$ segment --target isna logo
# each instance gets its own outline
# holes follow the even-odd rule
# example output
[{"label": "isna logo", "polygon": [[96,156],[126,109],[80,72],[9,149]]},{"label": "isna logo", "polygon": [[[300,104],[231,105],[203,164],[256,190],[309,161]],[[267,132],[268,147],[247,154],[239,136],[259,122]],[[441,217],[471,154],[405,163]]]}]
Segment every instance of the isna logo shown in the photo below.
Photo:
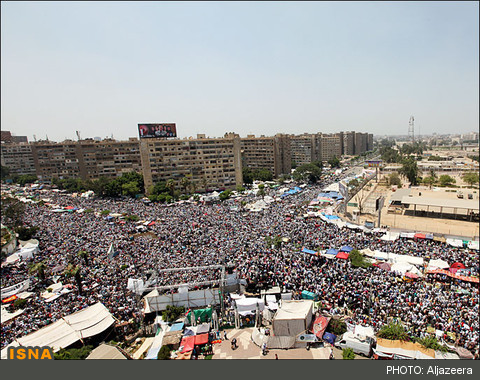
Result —
[{"label": "isna logo", "polygon": [[53,349],[50,347],[25,347],[19,346],[21,347],[10,347],[8,351],[8,359],[27,360],[54,360]]}]

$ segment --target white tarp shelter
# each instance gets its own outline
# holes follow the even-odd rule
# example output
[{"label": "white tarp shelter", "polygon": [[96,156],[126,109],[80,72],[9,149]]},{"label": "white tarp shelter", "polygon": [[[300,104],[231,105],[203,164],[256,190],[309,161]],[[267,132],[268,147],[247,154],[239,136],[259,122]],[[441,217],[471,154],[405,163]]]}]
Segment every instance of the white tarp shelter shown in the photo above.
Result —
[{"label": "white tarp shelter", "polygon": [[397,240],[400,236],[400,233],[396,232],[393,232],[389,231],[384,235],[380,238],[380,239],[384,241],[393,241]]},{"label": "white tarp shelter", "polygon": [[98,334],[104,331],[113,324],[115,320],[109,311],[102,303],[99,302],[84,309],[64,317],[51,324],[44,327],[30,334],[15,340],[22,346],[48,346],[52,348],[54,352],[58,352],[61,348],[65,348],[81,339],[90,337]]},{"label": "white tarp shelter", "polygon": [[278,309],[273,319],[272,324],[273,331],[275,336],[287,336],[294,337],[308,329],[313,317],[313,300],[289,300],[291,301],[283,300],[281,309]]},{"label": "white tarp shelter", "polygon": [[203,307],[209,305],[215,305],[220,303],[219,288],[214,288],[212,289],[205,289],[180,293],[160,295],[157,289],[155,289],[149,293],[144,297],[145,303],[145,313],[166,310],[167,305],[180,306],[187,308],[185,309],[192,308]]},{"label": "white tarp shelter", "polygon": [[264,311],[265,305],[263,299],[259,298],[242,298],[244,299],[239,299],[235,300],[235,303],[239,314],[243,316],[250,315],[255,315],[257,307],[257,305],[260,312]]},{"label": "white tarp shelter", "polygon": [[445,269],[450,267],[450,265],[446,261],[439,259],[433,259],[435,260],[430,260],[427,267],[427,270],[438,269]]},{"label": "white tarp shelter", "polygon": [[461,248],[463,247],[463,240],[459,239],[457,239],[447,238],[446,241],[447,244],[454,247]]}]

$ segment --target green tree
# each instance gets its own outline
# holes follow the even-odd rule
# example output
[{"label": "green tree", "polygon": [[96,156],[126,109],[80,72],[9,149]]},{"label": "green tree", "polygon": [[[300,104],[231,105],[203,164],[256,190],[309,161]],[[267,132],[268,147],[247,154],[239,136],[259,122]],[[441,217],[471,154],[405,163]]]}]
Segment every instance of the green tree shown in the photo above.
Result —
[{"label": "green tree", "polygon": [[431,176],[426,176],[428,177],[423,178],[423,181],[421,181],[431,189],[434,184],[436,183],[436,179],[435,178]]},{"label": "green tree", "polygon": [[33,183],[36,181],[37,181],[37,177],[34,175],[20,175],[17,181],[20,186],[25,186],[26,184]]},{"label": "green tree", "polygon": [[439,182],[440,186],[445,187],[443,186],[448,186],[453,185],[456,181],[454,178],[448,175],[441,175],[439,178]]},{"label": "green tree", "polygon": [[400,175],[401,175],[408,179],[410,183],[414,186],[418,184],[418,169],[416,160],[411,156],[408,157],[402,160],[402,167],[399,171]]},{"label": "green tree", "polygon": [[414,339],[424,347],[428,349],[432,349],[436,351],[447,352],[449,351],[448,347],[445,346],[441,344],[440,343],[435,336],[425,336],[424,338],[420,338]]},{"label": "green tree", "polygon": [[169,191],[171,196],[173,196],[175,188],[175,181],[173,179],[169,179],[166,183],[166,187]]},{"label": "green tree", "polygon": [[173,322],[185,313],[185,309],[183,306],[179,307],[173,306],[171,305],[167,305],[166,310],[163,311],[162,316],[163,320],[167,322]]},{"label": "green tree", "polygon": [[273,175],[271,171],[265,168],[260,168],[262,169],[255,170],[253,174],[253,176],[255,180],[266,181],[272,181],[273,179]]},{"label": "green tree", "polygon": [[88,252],[84,250],[80,250],[78,253],[78,256],[82,259],[84,260],[86,266],[89,266],[89,257]]},{"label": "green tree", "polygon": [[137,182],[133,181],[129,182],[128,182],[121,185],[122,189],[122,195],[133,197],[137,194],[139,194],[140,190]]},{"label": "green tree", "polygon": [[16,233],[18,233],[18,239],[21,240],[26,241],[32,239],[33,236],[38,232],[39,228],[40,227],[34,226],[33,226],[29,228],[25,226],[20,226],[15,229]]},{"label": "green tree", "polygon": [[464,182],[468,184],[471,187],[476,184],[477,186],[479,183],[479,174],[477,173],[465,173],[462,178]]},{"label": "green tree", "polygon": [[338,157],[335,156],[328,160],[329,165],[330,163],[331,168],[340,168],[341,164],[340,165],[340,161]]},{"label": "green tree", "polygon": [[291,167],[292,169],[296,169],[297,165],[296,161],[295,160],[291,160]]},{"label": "green tree", "polygon": [[27,303],[27,301],[26,299],[18,298],[14,301],[13,306],[15,310],[18,310],[24,308]]},{"label": "green tree", "polygon": [[327,327],[326,331],[332,333],[337,336],[339,336],[343,334],[347,331],[347,327],[345,322],[338,319],[332,319],[327,326]]},{"label": "green tree", "polygon": [[293,178],[297,181],[316,183],[321,177],[321,171],[316,165],[310,164],[304,164],[299,167],[295,170],[293,174]]},{"label": "green tree", "polygon": [[7,179],[10,175],[11,172],[9,168],[5,166],[1,165],[0,168],[0,176],[1,180],[3,180]]},{"label": "green tree", "polygon": [[382,326],[377,335],[378,337],[386,339],[393,340],[410,341],[410,337],[404,327],[401,323],[392,321],[388,324]]},{"label": "green tree", "polygon": [[220,200],[223,201],[227,199],[231,196],[232,192],[228,190],[224,190],[226,191],[221,192],[219,195]]},{"label": "green tree", "polygon": [[183,190],[184,193],[186,193],[189,187],[190,187],[191,181],[189,177],[183,176],[181,180],[181,186]]},{"label": "green tree", "polygon": [[389,175],[388,180],[389,185],[391,186],[395,185],[401,187],[402,185],[402,183],[400,178],[398,174],[394,172]]},{"label": "green tree", "polygon": [[354,249],[350,252],[349,257],[349,259],[353,267],[358,267],[367,268],[371,266],[371,263],[367,262],[363,255],[356,249]]},{"label": "green tree", "polygon": [[323,162],[320,160],[316,160],[318,161],[313,161],[312,164],[316,166],[320,169],[323,169]]},{"label": "green tree", "polygon": [[34,274],[36,274],[40,281],[43,282],[46,280],[46,276],[45,269],[46,271],[46,266],[45,262],[38,262],[40,263],[32,264],[34,263],[29,264],[29,273]]},{"label": "green tree", "polygon": [[109,197],[117,197],[121,195],[122,191],[122,183],[117,179],[116,179],[109,182],[105,185],[105,195]]},{"label": "green tree", "polygon": [[159,360],[169,360],[171,357],[171,351],[168,345],[163,345],[160,349],[158,353],[157,358]]},{"label": "green tree", "polygon": [[56,353],[54,353],[54,359],[57,360],[82,360],[86,359],[93,349],[93,346],[89,345],[79,348],[61,349]]},{"label": "green tree", "polygon": [[243,180],[244,184],[252,184],[254,179],[253,178],[253,173],[251,169],[251,168],[244,166],[242,169]]},{"label": "green tree", "polygon": [[2,222],[8,226],[13,228],[19,226],[23,224],[23,220],[26,207],[24,203],[17,199],[5,196],[2,196],[1,200],[1,204]]},{"label": "green tree", "polygon": [[239,193],[243,193],[245,192],[245,188],[243,186],[239,185],[236,187],[236,191]]},{"label": "green tree", "polygon": [[351,348],[345,348],[343,349],[342,350],[342,358],[345,360],[351,360],[355,359],[355,355],[353,349]]}]

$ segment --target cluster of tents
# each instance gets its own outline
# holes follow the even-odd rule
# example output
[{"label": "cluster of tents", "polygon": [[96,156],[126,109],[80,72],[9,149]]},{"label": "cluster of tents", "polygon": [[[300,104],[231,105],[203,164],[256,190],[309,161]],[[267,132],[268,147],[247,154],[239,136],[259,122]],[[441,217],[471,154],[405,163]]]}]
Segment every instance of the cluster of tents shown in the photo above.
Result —
[{"label": "cluster of tents", "polygon": [[27,241],[23,241],[19,240],[19,245],[18,250],[7,257],[4,265],[9,265],[21,260],[25,260],[32,259],[39,251],[39,241],[35,239],[32,239]]}]

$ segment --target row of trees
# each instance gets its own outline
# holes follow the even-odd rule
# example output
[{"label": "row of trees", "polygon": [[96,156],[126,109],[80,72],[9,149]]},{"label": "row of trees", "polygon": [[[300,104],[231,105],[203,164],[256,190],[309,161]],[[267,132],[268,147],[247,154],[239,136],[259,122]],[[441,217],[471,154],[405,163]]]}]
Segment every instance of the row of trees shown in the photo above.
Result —
[{"label": "row of trees", "polygon": [[251,168],[247,167],[243,167],[242,171],[244,184],[252,184],[254,180],[265,181],[272,181],[273,179],[273,173],[269,170],[265,168],[258,169],[252,170]]},{"label": "row of trees", "polygon": [[127,196],[134,197],[138,194],[144,193],[144,188],[143,175],[133,171],[132,172],[124,173],[120,177],[113,179],[102,177],[96,180],[83,180],[79,178],[58,179],[54,178],[52,182],[60,189],[71,193],[92,190],[98,195],[104,197],[117,197],[122,195]]}]

